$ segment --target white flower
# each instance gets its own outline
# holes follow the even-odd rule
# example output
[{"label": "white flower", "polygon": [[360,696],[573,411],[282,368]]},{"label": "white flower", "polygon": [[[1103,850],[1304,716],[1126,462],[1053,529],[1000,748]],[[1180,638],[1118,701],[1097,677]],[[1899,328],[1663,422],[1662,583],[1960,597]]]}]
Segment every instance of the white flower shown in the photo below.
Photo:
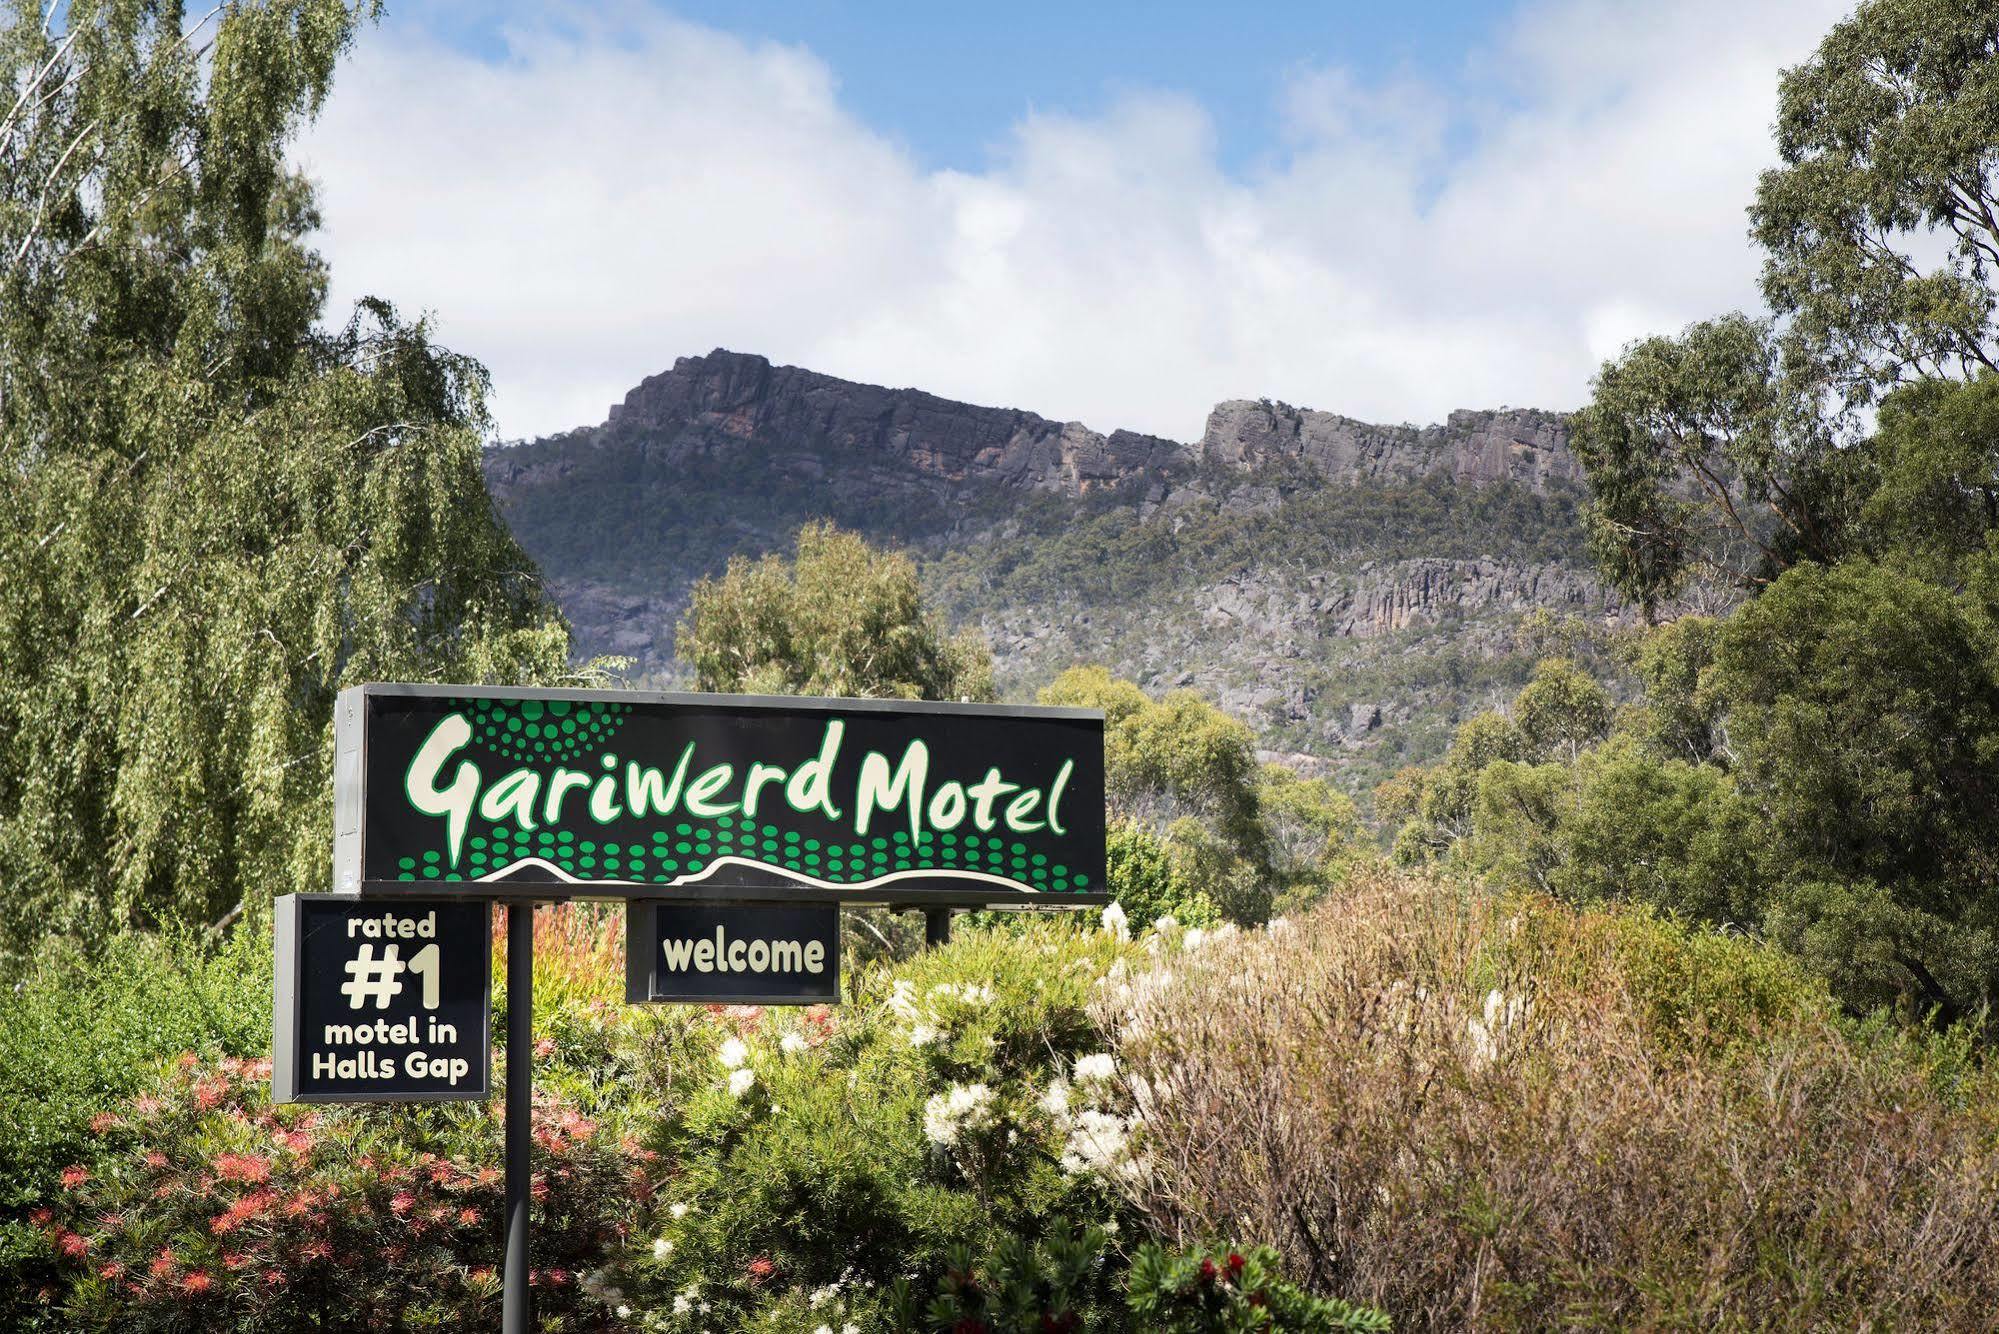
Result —
[{"label": "white flower", "polygon": [[1281,916],[1270,919],[1265,925],[1265,932],[1273,935],[1281,934],[1289,928],[1290,924],[1287,918]]},{"label": "white flower", "polygon": [[827,1324],[823,1323],[815,1328],[812,1334],[833,1334],[831,1326]]},{"label": "white flower", "polygon": [[615,1314],[621,1319],[628,1319],[631,1315],[631,1308],[627,1305],[621,1305],[616,1308]]},{"label": "white flower", "polygon": [[1186,929],[1183,935],[1182,940],[1183,949],[1189,952],[1197,951],[1202,945],[1207,937],[1207,933],[1204,929],[1197,927]]},{"label": "white flower", "polygon": [[918,1024],[908,1032],[908,1040],[912,1046],[920,1048],[941,1043],[945,1037],[944,1031],[927,1024]]},{"label": "white flower", "polygon": [[1041,1106],[1053,1116],[1059,1118],[1066,1116],[1069,1109],[1069,1087],[1067,1082],[1058,1077],[1051,1085],[1041,1100]]},{"label": "white flower", "polygon": [[789,1032],[782,1036],[779,1043],[781,1051],[788,1055],[796,1055],[805,1052],[809,1045],[801,1034]]},{"label": "white flower", "polygon": [[835,1286],[827,1286],[816,1289],[809,1295],[808,1304],[810,1308],[816,1309],[823,1305],[834,1297],[836,1290]]},{"label": "white flower", "polygon": [[1173,932],[1179,925],[1176,918],[1170,914],[1159,916],[1152,925],[1155,931],[1163,934]]},{"label": "white flower", "polygon": [[675,1296],[673,1303],[673,1310],[675,1314],[684,1314],[691,1310],[693,1303],[684,1293]]},{"label": "white flower", "polygon": [[748,1049],[740,1039],[732,1037],[725,1041],[718,1050],[717,1058],[724,1067],[733,1070],[743,1067],[748,1059]]},{"label": "white flower", "polygon": [[1120,943],[1130,940],[1129,919],[1124,909],[1115,901],[1103,908],[1101,916],[1101,929]]},{"label": "white flower", "polygon": [[753,1088],[756,1082],[755,1072],[747,1067],[732,1071],[728,1080],[728,1090],[732,1097],[741,1099]]},{"label": "white flower", "polygon": [[918,1011],[914,996],[914,984],[904,979],[899,979],[894,984],[892,992],[887,1001],[888,1007],[900,1018],[907,1022],[914,1022],[918,1016]]},{"label": "white flower", "polygon": [[993,1091],[982,1083],[967,1085],[954,1084],[944,1093],[934,1095],[925,1103],[924,1132],[933,1143],[948,1147],[957,1143],[963,1133],[984,1128],[991,1123],[993,1116]]},{"label": "white flower", "polygon": [[691,1206],[684,1202],[675,1202],[669,1208],[670,1216],[676,1220],[684,1218],[691,1210]]},{"label": "white flower", "polygon": [[842,1327],[841,1334],[861,1334],[860,1326],[853,1322],[847,1322]]},{"label": "white flower", "polygon": [[[655,1261],[664,1262],[674,1249],[674,1244],[671,1240],[664,1238],[657,1238],[652,1245],[652,1255]],[[674,1206],[679,1209],[685,1206]]]},{"label": "white flower", "polygon": [[1115,1114],[1086,1108],[1077,1114],[1070,1129],[1061,1159],[1062,1168],[1071,1174],[1094,1173],[1101,1176],[1134,1179],[1143,1175],[1143,1165],[1129,1155],[1128,1121]]},{"label": "white flower", "polygon": [[1115,1077],[1116,1065],[1114,1057],[1108,1053],[1095,1053],[1077,1059],[1074,1066],[1074,1076],[1077,1082],[1108,1081]]}]

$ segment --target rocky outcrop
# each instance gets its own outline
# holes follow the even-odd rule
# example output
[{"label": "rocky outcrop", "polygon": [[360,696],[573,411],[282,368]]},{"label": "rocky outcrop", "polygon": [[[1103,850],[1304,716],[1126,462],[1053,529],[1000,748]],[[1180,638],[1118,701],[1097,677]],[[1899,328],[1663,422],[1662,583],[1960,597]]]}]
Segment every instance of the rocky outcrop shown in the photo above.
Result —
[{"label": "rocky outcrop", "polygon": [[1440,472],[1465,485],[1512,481],[1544,493],[1554,483],[1581,483],[1580,466],[1569,448],[1565,423],[1559,415],[1535,410],[1455,411],[1441,427],[1377,426],[1327,412],[1297,409],[1268,400],[1223,402],[1212,411],[1195,452],[1200,458],[1247,470],[1278,462],[1303,462],[1332,480],[1406,482]]},{"label": "rocky outcrop", "polygon": [[[878,543],[909,548],[947,586],[951,614],[985,631],[1006,692],[1021,699],[1066,665],[1097,661],[1154,689],[1195,686],[1291,756],[1337,755],[1344,782],[1434,751],[1466,710],[1490,706],[1525,675],[1515,632],[1525,614],[1543,608],[1590,621],[1627,615],[1590,572],[1567,490],[1582,480],[1560,416],[1528,410],[1457,411],[1439,426],[1383,426],[1264,400],[1222,402],[1190,444],[845,380],[718,349],[644,380],[596,426],[487,452],[486,476],[502,513],[539,563],[573,628],[578,655],[620,654],[654,684],[677,679],[672,640],[693,581],[737,555],[784,549],[802,521],[828,517]],[[1511,496],[1493,521],[1437,503],[1439,482],[1460,488],[1510,484],[1541,498]],[[1004,575],[981,583],[981,563],[1012,570],[1046,543],[1055,548],[1035,594],[1015,592]],[[1130,595],[1066,572],[1064,561],[1124,563]]]},{"label": "rocky outcrop", "polygon": [[1105,435],[1076,423],[1058,423],[1029,412],[959,403],[914,389],[892,389],[843,380],[794,367],[772,365],[766,358],[718,349],[704,357],[680,357],[670,370],[646,379],[613,408],[601,431],[609,437],[643,442],[644,448],[666,458],[750,449],[774,463],[818,471],[828,455],[866,466],[889,465],[955,485],[984,483],[1010,489],[1055,491],[1075,495],[1134,478],[1158,479],[1189,466],[1193,452],[1178,442],[1122,430]]},{"label": "rocky outcrop", "polygon": [[1143,506],[1164,502],[1177,491],[1201,491],[1197,465],[1206,462],[1245,472],[1303,463],[1332,481],[1410,481],[1439,471],[1466,485],[1512,480],[1538,491],[1581,477],[1560,416],[1531,410],[1459,411],[1438,427],[1380,426],[1264,400],[1223,402],[1212,411],[1201,439],[1192,445],[1118,429],[1107,434],[1025,411],[959,403],[917,390],[866,385],[718,348],[704,357],[684,357],[634,388],[601,425],[557,438],[568,448],[501,447],[487,457],[488,481],[502,505],[525,488],[561,483],[579,465],[578,450],[622,452],[644,470],[672,469],[699,460],[743,460],[785,482],[896,494],[920,492],[951,506],[990,488],[1082,496],[1108,488],[1125,488]]}]

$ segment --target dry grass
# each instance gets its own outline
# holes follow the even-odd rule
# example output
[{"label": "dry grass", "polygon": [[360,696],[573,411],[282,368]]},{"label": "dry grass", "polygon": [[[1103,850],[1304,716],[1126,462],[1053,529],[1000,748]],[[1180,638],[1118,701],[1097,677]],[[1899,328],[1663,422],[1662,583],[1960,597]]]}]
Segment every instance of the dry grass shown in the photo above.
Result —
[{"label": "dry grass", "polygon": [[1761,948],[1629,916],[1577,913],[1543,901],[1497,901],[1441,884],[1377,875],[1270,935],[1246,935],[1168,960],[1169,969],[1112,984],[1102,1004],[1132,1079],[1152,1168],[1142,1201],[1157,1226],[1184,1241],[1216,1236],[1278,1244],[1318,1290],[1380,1305],[1404,1328],[1992,1329],[1999,1306],[1999,1166],[1991,1079],[1939,1061],[1934,1044],[1896,1035],[1853,1036],[1814,988]]}]

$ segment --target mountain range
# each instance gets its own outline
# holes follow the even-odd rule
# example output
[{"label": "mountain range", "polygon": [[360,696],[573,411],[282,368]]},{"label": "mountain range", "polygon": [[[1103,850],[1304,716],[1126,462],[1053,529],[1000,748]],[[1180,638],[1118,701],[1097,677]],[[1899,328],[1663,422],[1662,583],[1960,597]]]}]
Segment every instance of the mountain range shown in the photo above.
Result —
[{"label": "mountain range", "polygon": [[784,549],[801,523],[820,516],[917,557],[929,595],[956,623],[978,625],[992,645],[1003,692],[1020,698],[1070,664],[1098,661],[1150,688],[1195,687],[1256,727],[1270,750],[1357,787],[1440,752],[1457,720],[1510,694],[1526,676],[1536,649],[1521,624],[1533,612],[1616,622],[1628,613],[1593,575],[1580,530],[1581,473],[1560,414],[1524,409],[1454,412],[1439,426],[1384,426],[1262,399],[1218,403],[1194,442],[1112,430],[848,381],[718,348],[643,380],[599,424],[487,451],[486,478],[500,511],[542,570],[575,631],[578,654],[627,654],[647,681],[676,681],[672,634],[692,584],[736,556]]}]

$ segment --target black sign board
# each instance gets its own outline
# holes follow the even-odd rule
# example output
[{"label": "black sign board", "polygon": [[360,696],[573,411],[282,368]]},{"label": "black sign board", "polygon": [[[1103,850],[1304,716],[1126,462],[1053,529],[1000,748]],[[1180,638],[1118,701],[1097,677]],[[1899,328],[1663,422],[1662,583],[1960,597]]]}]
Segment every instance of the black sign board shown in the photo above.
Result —
[{"label": "black sign board", "polygon": [[833,905],[731,906],[635,901],[627,906],[627,1001],[632,1002],[677,1001],[780,1005],[839,1001],[839,909]]},{"label": "black sign board", "polygon": [[276,900],[276,966],[273,1078],[274,1102],[346,1102],[481,1099],[489,1092],[491,909],[487,903],[458,900],[360,900],[344,895],[285,895]]},{"label": "black sign board", "polygon": [[1084,907],[1104,904],[1103,721],[1091,710],[716,695],[371,685],[343,691],[337,706],[335,888],[341,892],[870,904]]}]

